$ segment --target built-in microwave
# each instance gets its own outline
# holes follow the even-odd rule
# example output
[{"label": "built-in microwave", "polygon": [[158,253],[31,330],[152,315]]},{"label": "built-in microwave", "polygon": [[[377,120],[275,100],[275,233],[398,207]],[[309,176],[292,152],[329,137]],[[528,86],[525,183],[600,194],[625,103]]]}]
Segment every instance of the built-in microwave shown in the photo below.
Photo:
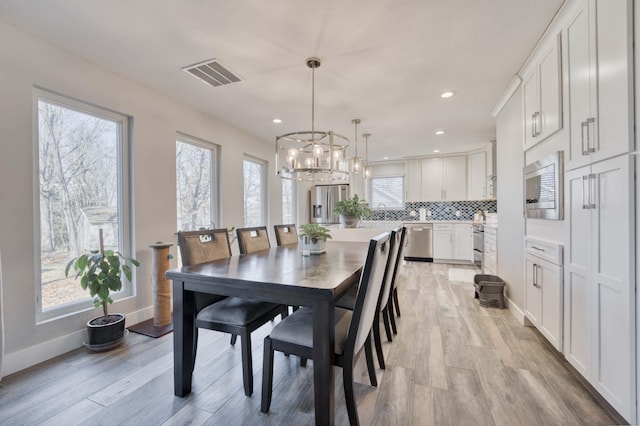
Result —
[{"label": "built-in microwave", "polygon": [[524,167],[524,208],[525,216],[529,218],[533,218],[559,220],[563,220],[563,151],[558,151]]}]

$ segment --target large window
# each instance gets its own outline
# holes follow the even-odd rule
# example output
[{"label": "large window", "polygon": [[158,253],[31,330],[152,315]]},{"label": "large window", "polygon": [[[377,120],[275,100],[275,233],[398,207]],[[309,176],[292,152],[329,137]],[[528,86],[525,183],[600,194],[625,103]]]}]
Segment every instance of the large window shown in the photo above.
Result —
[{"label": "large window", "polygon": [[371,193],[370,200],[370,207],[375,208],[381,207],[390,208],[404,208],[404,177],[400,176],[395,176],[391,177],[375,177],[370,180],[370,189]]},{"label": "large window", "polygon": [[244,226],[246,227],[266,225],[266,175],[265,171],[266,167],[265,163],[259,160],[249,157],[245,157],[243,164],[244,194]]},{"label": "large window", "polygon": [[[130,256],[128,186],[128,140],[127,117],[73,100],[38,90],[34,94],[37,105],[37,126],[39,203],[38,201],[40,277],[37,293],[40,319],[50,318],[56,315],[74,312],[91,306],[89,292],[82,290],[80,284],[73,277],[65,278],[64,269],[70,259],[88,251],[99,249],[99,229],[103,230],[105,248],[119,251],[126,256]],[[131,294],[131,286],[126,282],[120,294]]]},{"label": "large window", "polygon": [[219,227],[220,224],[216,223],[217,194],[216,187],[216,170],[217,146],[194,138],[180,136],[177,141],[176,147],[177,229],[183,231],[197,230],[203,228]]},{"label": "large window", "polygon": [[282,179],[282,198],[283,220],[283,224],[291,224],[295,223],[296,213],[296,207],[295,186],[293,180],[286,179]]}]

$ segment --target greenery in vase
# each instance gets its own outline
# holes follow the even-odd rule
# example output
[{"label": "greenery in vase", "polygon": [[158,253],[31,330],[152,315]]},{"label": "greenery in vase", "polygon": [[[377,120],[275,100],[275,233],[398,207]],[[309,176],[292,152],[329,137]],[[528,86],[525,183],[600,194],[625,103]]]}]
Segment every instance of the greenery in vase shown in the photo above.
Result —
[{"label": "greenery in vase", "polygon": [[330,230],[327,228],[314,223],[310,223],[299,226],[301,231],[299,235],[300,238],[307,237],[315,244],[318,240],[322,240],[331,239]]},{"label": "greenery in vase", "polygon": [[65,275],[68,276],[72,267],[76,274],[75,278],[81,277],[80,284],[83,290],[89,289],[91,297],[95,297],[93,303],[96,308],[102,306],[105,324],[109,322],[108,309],[108,304],[114,303],[110,296],[111,291],[116,292],[122,290],[122,271],[130,282],[132,278],[132,271],[129,263],[139,268],[140,263],[135,259],[122,256],[119,252],[110,250],[104,250],[102,234],[102,230],[100,230],[100,250],[94,250],[71,260],[67,265],[65,269]]},{"label": "greenery in vase", "polygon": [[369,209],[365,200],[360,200],[356,193],[353,197],[345,200],[338,201],[334,206],[333,213],[342,215],[347,216],[354,216],[358,218],[365,216],[369,216],[374,213]]}]

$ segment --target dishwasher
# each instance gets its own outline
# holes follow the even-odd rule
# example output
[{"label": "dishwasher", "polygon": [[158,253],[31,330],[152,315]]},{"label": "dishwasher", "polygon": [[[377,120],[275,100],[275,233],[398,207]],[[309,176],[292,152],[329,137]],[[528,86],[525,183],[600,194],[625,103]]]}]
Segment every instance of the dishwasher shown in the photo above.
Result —
[{"label": "dishwasher", "polygon": [[414,261],[433,262],[433,224],[427,224],[405,223],[407,235],[406,237],[407,243],[404,253],[404,259],[410,261]]}]

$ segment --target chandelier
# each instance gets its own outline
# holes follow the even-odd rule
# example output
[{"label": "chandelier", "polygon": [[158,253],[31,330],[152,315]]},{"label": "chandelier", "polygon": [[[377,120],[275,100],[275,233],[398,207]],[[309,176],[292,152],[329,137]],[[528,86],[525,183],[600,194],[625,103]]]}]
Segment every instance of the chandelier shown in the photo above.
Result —
[{"label": "chandelier", "polygon": [[311,129],[310,131],[300,131],[284,134],[276,137],[276,174],[282,178],[298,181],[318,181],[323,182],[344,181],[348,179],[346,152],[349,142],[347,138],[331,131],[315,131],[315,69],[319,67],[321,63],[320,59],[312,57],[306,60],[306,64],[312,71]]},{"label": "chandelier", "polygon": [[368,137],[372,135],[370,133],[366,133],[362,135],[365,139],[365,158],[364,175],[365,179],[371,179],[372,175],[372,171],[368,161]]},{"label": "chandelier", "polygon": [[358,134],[357,127],[362,121],[359,119],[354,119],[351,121],[355,127],[355,156],[351,160],[351,171],[355,174],[359,174],[362,170],[362,158],[358,156],[358,143],[357,138]]}]

